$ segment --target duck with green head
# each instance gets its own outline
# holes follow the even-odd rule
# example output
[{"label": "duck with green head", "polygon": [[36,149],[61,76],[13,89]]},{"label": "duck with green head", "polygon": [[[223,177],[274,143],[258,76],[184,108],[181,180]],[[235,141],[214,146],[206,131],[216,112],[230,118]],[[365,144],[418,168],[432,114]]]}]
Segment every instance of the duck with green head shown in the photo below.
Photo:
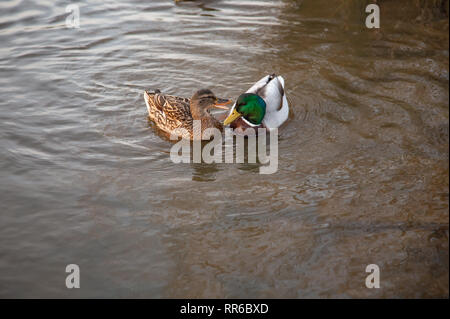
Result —
[{"label": "duck with green head", "polygon": [[[245,93],[240,95],[223,124],[231,126],[237,134],[242,134],[246,135],[245,131],[249,128],[257,129],[258,128],[265,128],[269,130],[280,127],[287,119],[289,114],[289,107],[284,88],[284,79],[280,76],[274,74],[266,76],[256,83]],[[257,130],[251,130],[253,135]]]}]

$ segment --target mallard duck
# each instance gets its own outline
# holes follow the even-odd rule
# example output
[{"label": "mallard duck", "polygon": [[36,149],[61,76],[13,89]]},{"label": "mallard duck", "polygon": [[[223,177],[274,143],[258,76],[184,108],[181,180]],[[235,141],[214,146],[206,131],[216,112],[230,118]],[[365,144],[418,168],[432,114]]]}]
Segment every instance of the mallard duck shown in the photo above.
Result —
[{"label": "mallard duck", "polygon": [[[200,89],[190,99],[181,97],[162,94],[158,89],[154,93],[144,92],[144,98],[147,106],[149,117],[156,125],[160,129],[168,134],[172,134],[187,139],[197,139],[202,136],[203,131],[208,128],[216,128],[223,131],[223,124],[213,117],[209,112],[210,108],[230,109],[224,105],[231,102],[226,99],[220,99],[215,96],[211,90],[207,89]],[[194,134],[193,120],[201,120],[201,134]]]},{"label": "mallard duck", "polygon": [[265,128],[269,130],[280,127],[287,119],[289,114],[289,107],[287,98],[285,94],[284,85],[284,79],[280,76],[273,74],[264,77],[253,85],[246,93],[240,95],[231,109],[229,115],[224,121],[224,125],[229,125],[234,129],[236,133],[241,134],[248,128]]}]

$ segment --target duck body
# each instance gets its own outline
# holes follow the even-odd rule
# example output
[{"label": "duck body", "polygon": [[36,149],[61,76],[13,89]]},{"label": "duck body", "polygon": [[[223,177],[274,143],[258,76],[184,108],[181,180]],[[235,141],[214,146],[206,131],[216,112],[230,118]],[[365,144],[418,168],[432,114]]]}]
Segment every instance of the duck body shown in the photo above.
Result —
[{"label": "duck body", "polygon": [[[163,94],[158,90],[152,93],[145,91],[144,98],[147,108],[149,117],[159,129],[168,134],[191,140],[196,139],[201,139],[203,131],[209,128],[215,128],[223,131],[223,125],[209,113],[209,109],[213,107],[229,109],[221,106],[226,104],[229,100],[217,99],[209,89],[203,89],[196,92],[191,99],[187,98]],[[194,125],[194,120],[199,120],[201,125]]]},{"label": "duck body", "polygon": [[[229,124],[234,129],[236,133],[241,134],[248,128],[258,129],[259,128],[265,128],[269,130],[280,127],[287,119],[289,115],[289,106],[284,87],[284,80],[282,76],[278,76],[273,74],[264,77],[247,90],[246,93],[254,94],[262,98],[265,103],[265,114],[261,122],[257,124],[251,122],[244,116],[239,117]],[[236,102],[231,109],[229,114],[232,115],[236,108]]]}]

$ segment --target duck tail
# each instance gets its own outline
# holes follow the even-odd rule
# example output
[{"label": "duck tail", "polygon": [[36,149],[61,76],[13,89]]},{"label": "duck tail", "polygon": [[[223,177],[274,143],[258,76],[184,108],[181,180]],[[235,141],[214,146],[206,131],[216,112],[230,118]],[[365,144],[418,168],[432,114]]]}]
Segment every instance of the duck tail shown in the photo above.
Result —
[{"label": "duck tail", "polygon": [[154,102],[155,94],[160,92],[158,91],[160,90],[155,90],[154,94],[146,90],[144,92],[144,98],[147,108],[148,112],[150,117],[152,117],[154,111],[155,105],[155,100]]},{"label": "duck tail", "polygon": [[163,107],[165,103],[165,99],[164,95],[162,95],[160,90],[158,89],[157,89],[153,91],[155,92],[150,92],[147,90],[144,91],[144,98],[147,108],[149,116],[152,119],[157,116],[156,113],[163,114],[164,114]]}]

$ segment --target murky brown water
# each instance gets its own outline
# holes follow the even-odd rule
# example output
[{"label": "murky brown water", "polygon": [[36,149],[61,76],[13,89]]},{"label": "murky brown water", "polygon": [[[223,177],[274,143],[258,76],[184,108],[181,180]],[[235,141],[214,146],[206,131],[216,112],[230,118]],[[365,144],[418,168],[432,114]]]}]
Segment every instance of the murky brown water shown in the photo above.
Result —
[{"label": "murky brown water", "polygon": [[[449,58],[448,21],[440,10],[419,10],[409,1],[381,1],[381,28],[377,31],[364,28],[364,1],[186,1],[80,1],[81,29],[67,29],[65,23],[67,1],[2,1],[0,5],[0,146],[0,297],[268,297],[272,298],[449,297],[449,252],[448,248],[449,202]],[[189,96],[198,88],[209,87],[219,96],[235,98],[269,71],[283,74],[292,103],[290,121],[280,130],[278,173],[261,176],[255,164],[173,164],[169,158],[170,143],[148,126],[142,91],[158,87],[168,93]],[[65,287],[65,265],[76,262],[81,267],[81,288],[69,290]],[[366,265],[376,263],[381,269],[381,289],[365,288]]]}]

